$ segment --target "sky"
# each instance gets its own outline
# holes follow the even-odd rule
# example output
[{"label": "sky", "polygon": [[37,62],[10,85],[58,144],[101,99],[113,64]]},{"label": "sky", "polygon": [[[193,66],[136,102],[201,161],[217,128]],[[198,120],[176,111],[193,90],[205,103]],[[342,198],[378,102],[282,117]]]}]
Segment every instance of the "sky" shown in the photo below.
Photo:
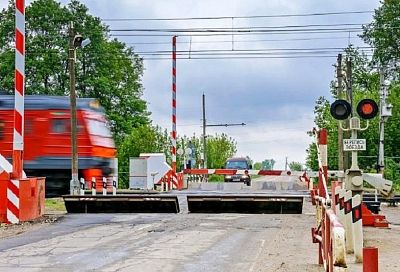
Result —
[{"label": "sky", "polygon": [[[254,162],[273,158],[276,162],[275,169],[284,169],[286,156],[288,161],[306,162],[306,149],[313,140],[305,133],[313,128],[313,112],[316,98],[324,96],[331,100],[329,86],[335,75],[334,65],[338,51],[323,58],[283,58],[219,59],[177,59],[177,135],[202,135],[202,93],[206,95],[206,124],[245,123],[245,126],[229,127],[207,127],[207,135],[226,133],[237,141],[237,156],[249,156]],[[236,18],[249,16],[360,11],[372,11],[381,5],[378,0],[267,0],[167,0],[80,0],[88,7],[91,14],[104,19],[111,29],[166,28],[238,28],[325,24],[366,24],[372,20],[372,13],[320,16],[292,16],[261,18]],[[286,34],[266,33],[259,35],[196,36],[190,37],[183,35],[177,37],[177,49],[194,52],[201,50],[251,50],[307,48],[344,48],[351,44],[358,46],[366,46],[355,33],[338,32],[334,33],[291,33]],[[144,66],[145,70],[142,80],[144,91],[143,98],[147,101],[153,122],[171,131],[171,68],[172,64],[170,59],[147,60],[145,55]],[[133,47],[138,52],[171,51],[171,36],[154,37],[120,36],[115,37]],[[235,17],[218,20],[200,20],[122,21],[111,21],[105,19],[136,18],[187,18],[191,17]],[[6,5],[6,0],[1,0],[0,9]],[[116,35],[123,32],[111,32]],[[69,1],[62,0],[63,5]]]}]

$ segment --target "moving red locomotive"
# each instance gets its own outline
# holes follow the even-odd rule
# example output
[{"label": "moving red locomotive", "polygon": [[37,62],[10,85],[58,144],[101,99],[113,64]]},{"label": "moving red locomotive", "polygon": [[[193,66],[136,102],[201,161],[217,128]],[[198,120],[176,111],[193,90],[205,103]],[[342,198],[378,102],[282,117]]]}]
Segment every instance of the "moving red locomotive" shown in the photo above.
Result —
[{"label": "moving red locomotive", "polygon": [[[68,194],[71,175],[71,159],[70,106],[69,97],[57,96],[51,96],[27,95],[25,99],[25,124],[24,147],[24,170],[28,176],[46,176],[46,196]],[[103,110],[96,99],[90,98],[78,98],[77,103],[77,118],[79,169],[79,176],[89,180],[93,177],[99,178],[112,174],[116,150],[111,133],[107,125],[107,121]],[[14,96],[0,95],[0,153],[10,161],[12,157],[13,140]]]}]

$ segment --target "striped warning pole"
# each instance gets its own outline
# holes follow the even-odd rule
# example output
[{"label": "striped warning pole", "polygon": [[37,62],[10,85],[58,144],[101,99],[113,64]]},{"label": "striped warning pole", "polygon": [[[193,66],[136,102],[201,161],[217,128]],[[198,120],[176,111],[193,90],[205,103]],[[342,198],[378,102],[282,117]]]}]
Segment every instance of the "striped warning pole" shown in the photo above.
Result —
[{"label": "striped warning pole", "polygon": [[319,184],[318,188],[320,189],[319,195],[325,198],[327,197],[326,193],[327,192],[321,188],[324,188],[324,184],[322,184],[322,174],[324,177],[326,183],[328,180],[328,175],[327,177],[328,169],[328,162],[327,157],[328,159],[327,152],[327,130],[322,128],[319,132],[318,138],[319,142],[318,141],[321,162],[322,164],[322,169],[320,169],[320,173]]},{"label": "striped warning pole", "polygon": [[176,172],[176,140],[177,136],[176,127],[176,36],[173,36],[172,41],[172,151],[172,169],[175,174]]},{"label": "striped warning pole", "polygon": [[15,23],[16,27],[15,32],[15,96],[14,119],[13,155],[13,168],[12,179],[8,181],[7,188],[7,218],[8,222],[14,224],[19,223],[19,179],[22,178],[23,166],[23,143],[24,121],[24,104],[25,74],[25,0],[15,0]]},{"label": "striped warning pole", "polygon": [[24,115],[24,109],[25,69],[25,0],[16,0],[16,12],[15,14],[16,18],[15,47],[15,97],[14,120],[14,128],[13,151],[13,178],[18,179],[22,177],[22,171],[23,157],[22,159],[23,148]]}]

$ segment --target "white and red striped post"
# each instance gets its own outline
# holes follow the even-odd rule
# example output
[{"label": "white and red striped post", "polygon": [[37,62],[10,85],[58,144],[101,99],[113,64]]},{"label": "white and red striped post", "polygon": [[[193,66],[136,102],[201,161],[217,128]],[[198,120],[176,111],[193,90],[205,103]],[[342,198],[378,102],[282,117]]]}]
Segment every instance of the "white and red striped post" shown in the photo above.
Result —
[{"label": "white and red striped post", "polygon": [[15,0],[16,12],[15,14],[16,18],[15,47],[15,97],[14,120],[14,128],[13,151],[13,178],[18,179],[22,177],[23,166],[23,143],[24,121],[24,104],[25,74],[25,0]]},{"label": "white and red striped post", "polygon": [[23,168],[23,149],[24,115],[24,101],[25,79],[25,0],[15,0],[15,23],[16,27],[15,32],[15,96],[14,119],[13,155],[12,157],[13,161],[13,166],[12,179],[8,181],[7,190],[7,219],[9,222],[14,224],[19,222],[19,179],[22,178]]},{"label": "white and red striped post", "polygon": [[328,176],[328,172],[327,147],[327,130],[322,128],[319,132],[318,137],[318,142],[321,162],[322,164],[322,169],[320,169],[320,174],[318,187],[319,189],[319,195],[325,198],[327,197],[325,190],[323,190],[324,186],[323,182],[322,181],[322,175],[324,176],[325,180],[326,183],[327,181]]},{"label": "white and red striped post", "polygon": [[173,36],[172,41],[172,136],[172,146],[171,150],[172,156],[172,169],[175,174],[176,172],[176,140],[177,136],[176,127],[176,36]]}]

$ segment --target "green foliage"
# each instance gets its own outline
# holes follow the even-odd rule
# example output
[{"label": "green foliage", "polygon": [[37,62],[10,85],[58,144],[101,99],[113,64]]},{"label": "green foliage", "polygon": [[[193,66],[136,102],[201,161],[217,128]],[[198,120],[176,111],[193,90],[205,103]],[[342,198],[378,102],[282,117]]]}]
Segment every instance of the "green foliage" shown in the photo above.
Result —
[{"label": "green foliage", "polygon": [[274,164],[277,162],[273,159],[267,159],[263,161],[262,162],[262,170],[273,170]]},{"label": "green foliage", "polygon": [[[227,159],[233,156],[236,152],[236,143],[234,139],[225,134],[217,134],[213,136],[208,135],[206,141],[207,149],[206,151],[208,168],[221,168],[224,164]],[[202,168],[203,166],[202,158],[203,154],[203,147],[202,145],[203,141],[202,137],[194,135],[191,137],[184,136],[182,137],[178,137],[177,142],[177,147],[178,149],[182,148],[183,150],[189,147],[192,147],[193,153],[189,156],[196,162],[190,166],[193,168]],[[183,166],[183,156],[177,155],[177,166]]]},{"label": "green foliage", "polygon": [[293,161],[289,163],[289,169],[292,171],[302,171],[303,169],[303,165],[299,162],[297,162]]},{"label": "green foliage", "polygon": [[211,174],[213,175],[209,175],[208,180],[210,182],[224,182],[224,176],[222,175],[217,175]]},{"label": "green foliage", "polygon": [[[117,40],[111,40],[108,27],[101,22],[100,18],[90,15],[87,7],[76,0],[72,0],[68,5],[62,6],[57,0],[36,0],[26,7],[26,80],[26,94],[69,95],[68,52],[68,30],[70,22],[74,23],[75,30],[85,38],[90,38],[91,44],[84,48],[77,48],[76,52],[77,56],[76,71],[77,93],[78,97],[93,97],[99,99],[100,104],[105,108],[117,144],[121,143],[125,135],[129,135],[132,129],[141,125],[149,123],[146,102],[141,99],[142,91],[141,78],[143,70],[142,60],[133,50]],[[14,61],[14,1],[10,0],[7,8],[3,9],[0,14],[0,89],[8,93],[13,93]]]},{"label": "green foliage", "polygon": [[129,158],[134,157],[139,157],[140,153],[164,153],[170,157],[170,139],[167,132],[162,130],[160,127],[156,127],[148,125],[141,125],[132,131],[124,140],[120,145],[118,152],[119,171],[120,173],[122,188],[127,188],[128,184],[129,162]]},{"label": "green foliage", "polygon": [[[357,49],[350,47],[345,50],[345,54],[344,61],[347,57],[351,58],[353,65],[353,94],[354,98],[353,107],[355,108],[359,101],[364,98],[369,98],[379,101],[379,74],[377,70],[377,65],[385,65],[388,69],[385,74],[386,78],[392,79],[389,89],[389,102],[393,105],[392,116],[388,118],[385,124],[385,177],[395,182],[395,186],[399,187],[399,165],[391,158],[395,158],[399,157],[399,152],[400,140],[398,136],[398,129],[400,125],[400,94],[399,69],[394,66],[400,60],[400,51],[397,49],[400,41],[400,2],[393,0],[383,1],[381,7],[377,9],[372,22],[364,27],[364,32],[362,36],[365,42],[375,49],[372,60],[368,59],[365,55],[359,53]],[[328,129],[328,164],[330,169],[337,167],[337,121],[333,120],[329,113],[329,106],[331,102],[324,98],[320,98],[316,103],[315,114],[315,122],[318,127]],[[376,167],[378,153],[379,135],[379,121],[377,117],[370,121],[369,128],[365,131],[359,133],[359,138],[365,138],[367,141],[367,150],[359,153],[359,164],[361,168],[367,171],[373,171]],[[318,168],[316,162],[316,146],[311,144],[308,150],[307,166],[312,169],[316,170]],[[333,97],[337,97],[336,89],[332,88]],[[344,133],[344,138],[349,138],[348,133]],[[366,125],[366,121],[362,121],[362,126]],[[333,80],[331,87],[336,86]],[[346,68],[343,62],[344,70]],[[344,152],[349,156],[348,152]]]},{"label": "green foliage", "polygon": [[222,168],[228,158],[232,157],[236,152],[236,143],[234,139],[225,134],[217,135],[207,137],[207,158],[208,168],[214,169],[217,168]]},{"label": "green foliage", "polygon": [[253,169],[256,170],[261,170],[263,165],[262,164],[261,162],[258,162],[254,163]]},{"label": "green foliage", "polygon": [[[370,98],[379,101],[379,75],[376,70],[370,66],[370,62],[365,55],[361,54],[354,47],[350,47],[345,50],[345,57],[351,58],[352,62],[353,80],[353,108],[354,112],[357,105],[361,99]],[[324,97],[320,97],[316,102],[314,111],[315,117],[314,122],[318,128],[326,128],[328,133],[328,165],[330,169],[337,169],[338,165],[338,121],[333,118],[330,113],[330,105],[335,99],[329,101]],[[369,121],[369,126],[368,130],[359,133],[359,138],[365,138],[367,141],[367,150],[359,153],[359,164],[362,169],[375,169],[379,137],[379,121],[377,117]],[[307,167],[313,170],[318,170],[317,153],[316,147],[313,142],[307,150],[307,159],[306,163]],[[350,138],[350,134],[345,131],[343,139]],[[390,126],[395,119],[390,118],[386,126]],[[332,89],[333,96],[336,96],[336,89]],[[349,122],[343,122],[343,126],[347,127]],[[366,122],[362,120],[362,126],[366,126]],[[350,156],[350,152],[345,152],[345,156]],[[337,85],[334,80],[331,86]],[[344,69],[346,69],[345,63],[343,63]]]},{"label": "green foliage", "polygon": [[382,2],[382,6],[375,10],[374,18],[372,22],[363,27],[363,34],[362,36],[363,40],[374,48],[374,60],[379,64],[388,65],[396,63],[400,58],[399,43],[400,45],[400,1],[396,0],[386,0]]},{"label": "green foliage", "polygon": [[384,177],[389,180],[393,181],[393,189],[398,192],[400,191],[400,164],[398,163],[396,163],[396,161],[392,159],[387,159],[386,158],[385,163]]},{"label": "green foliage", "polygon": [[66,210],[64,202],[62,198],[46,198],[45,201],[45,205],[46,213],[57,212],[66,212]]},{"label": "green foliage", "polygon": [[[171,163],[171,140],[167,131],[157,126],[153,126],[145,124],[133,129],[120,145],[118,152],[119,166],[122,188],[128,187],[129,158],[134,157],[139,157],[140,153],[165,153],[168,164]],[[219,168],[223,165],[228,158],[233,156],[236,151],[236,142],[225,134],[217,135],[207,137],[207,154],[209,166]],[[191,168],[199,168],[203,166],[201,163],[202,139],[194,135],[191,137],[184,136],[177,139],[177,148],[187,149],[191,145],[193,152],[192,157],[196,163]],[[180,171],[183,167],[183,156],[177,155],[177,170]],[[215,181],[223,181],[223,176],[216,175],[208,177]]]}]

